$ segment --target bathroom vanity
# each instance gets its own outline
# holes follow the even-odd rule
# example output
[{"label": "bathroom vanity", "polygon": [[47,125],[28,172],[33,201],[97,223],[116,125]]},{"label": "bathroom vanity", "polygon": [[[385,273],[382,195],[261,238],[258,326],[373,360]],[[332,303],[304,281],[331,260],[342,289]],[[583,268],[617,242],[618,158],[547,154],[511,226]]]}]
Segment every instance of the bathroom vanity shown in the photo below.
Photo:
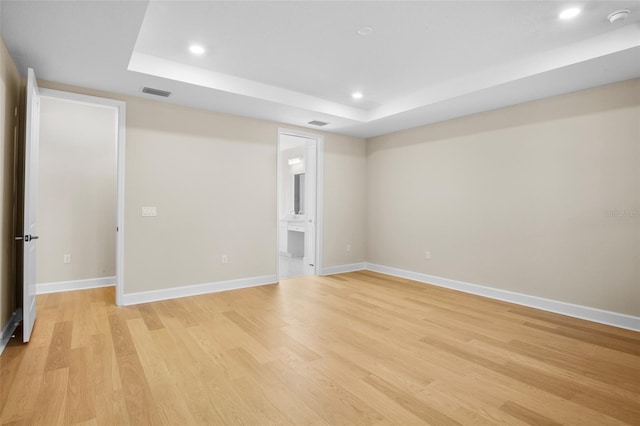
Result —
[{"label": "bathroom vanity", "polygon": [[[304,215],[296,215],[292,214],[280,220],[280,253],[287,256],[294,257],[304,257],[304,251],[305,219]],[[287,236],[284,239],[283,236]]]}]

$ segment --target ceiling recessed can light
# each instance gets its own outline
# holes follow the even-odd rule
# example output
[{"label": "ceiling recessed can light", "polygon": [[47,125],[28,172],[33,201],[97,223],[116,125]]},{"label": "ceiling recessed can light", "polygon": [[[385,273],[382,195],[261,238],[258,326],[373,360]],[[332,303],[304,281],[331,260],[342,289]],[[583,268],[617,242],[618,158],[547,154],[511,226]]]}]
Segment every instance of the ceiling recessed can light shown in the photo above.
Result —
[{"label": "ceiling recessed can light", "polygon": [[564,10],[559,14],[559,18],[563,20],[567,20],[572,19],[579,15],[581,13],[581,9],[576,7],[572,7],[574,8],[569,8]]},{"label": "ceiling recessed can light", "polygon": [[189,46],[189,50],[192,54],[197,55],[201,55],[205,53],[205,49],[203,46],[194,44]]},{"label": "ceiling recessed can light", "polygon": [[361,36],[368,36],[372,34],[373,32],[373,28],[368,26],[364,26],[357,29],[357,34]]},{"label": "ceiling recessed can light", "polygon": [[613,12],[612,13],[608,15],[607,19],[612,23],[626,19],[630,12],[630,10],[620,10]]},{"label": "ceiling recessed can light", "polygon": [[360,92],[353,92],[355,93],[351,93],[353,94],[351,95],[353,99],[361,99],[363,98],[363,94]]}]

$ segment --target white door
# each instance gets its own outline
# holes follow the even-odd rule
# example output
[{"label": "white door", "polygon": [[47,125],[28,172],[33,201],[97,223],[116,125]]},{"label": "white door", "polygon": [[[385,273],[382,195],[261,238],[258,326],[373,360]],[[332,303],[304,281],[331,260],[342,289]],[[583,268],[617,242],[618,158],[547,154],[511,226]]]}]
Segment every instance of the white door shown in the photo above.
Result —
[{"label": "white door", "polygon": [[316,177],[317,161],[317,141],[313,139],[305,139],[305,209],[305,217],[306,223],[304,235],[304,253],[303,262],[305,275],[316,275],[316,234],[317,230],[316,221],[316,205],[317,181]]},{"label": "white door", "polygon": [[29,67],[27,79],[27,95],[26,128],[24,166],[24,216],[23,235],[16,239],[22,239],[23,247],[23,305],[22,309],[23,321],[23,342],[29,342],[36,317],[36,243],[38,238],[36,224],[37,179],[38,163],[39,133],[40,101],[40,96],[34,71]]}]

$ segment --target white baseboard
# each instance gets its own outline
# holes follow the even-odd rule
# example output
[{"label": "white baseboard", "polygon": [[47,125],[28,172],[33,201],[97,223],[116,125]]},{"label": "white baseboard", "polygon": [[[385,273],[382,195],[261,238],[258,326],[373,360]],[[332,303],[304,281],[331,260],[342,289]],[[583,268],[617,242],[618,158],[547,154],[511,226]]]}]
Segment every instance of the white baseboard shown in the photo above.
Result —
[{"label": "white baseboard", "polygon": [[325,267],[321,268],[320,275],[330,275],[342,273],[352,272],[366,269],[367,264],[364,261],[359,263],[355,263],[335,266]]},{"label": "white baseboard", "polygon": [[367,263],[365,268],[372,271],[425,283],[491,298],[552,312],[635,331],[640,331],[640,317],[633,316],[564,302],[552,300],[484,286],[395,268],[375,264]]},{"label": "white baseboard", "polygon": [[21,320],[21,315],[17,312],[13,312],[7,323],[3,328],[0,337],[0,355],[1,355],[7,344],[17,327]]},{"label": "white baseboard", "polygon": [[115,277],[104,277],[100,278],[86,279],[80,280],[53,282],[36,284],[36,294],[43,294],[67,291],[87,289],[111,286],[115,286]]},{"label": "white baseboard", "polygon": [[[623,314],[509,291],[406,270],[371,263],[361,262],[321,268],[320,275],[329,275],[363,270],[367,270],[438,286],[552,312],[640,332],[640,317]],[[127,294],[123,294],[123,305],[130,305],[230,290],[277,283],[276,275],[262,276],[179,287]],[[93,279],[37,284],[36,288],[37,294],[112,286],[115,282],[115,276]],[[15,329],[13,316],[3,329],[0,345],[0,354],[9,337]]]},{"label": "white baseboard", "polygon": [[198,295],[223,291],[245,288],[277,283],[277,279],[276,275],[262,276],[200,284],[134,293],[123,294],[122,299],[123,305],[132,305],[157,301]]}]

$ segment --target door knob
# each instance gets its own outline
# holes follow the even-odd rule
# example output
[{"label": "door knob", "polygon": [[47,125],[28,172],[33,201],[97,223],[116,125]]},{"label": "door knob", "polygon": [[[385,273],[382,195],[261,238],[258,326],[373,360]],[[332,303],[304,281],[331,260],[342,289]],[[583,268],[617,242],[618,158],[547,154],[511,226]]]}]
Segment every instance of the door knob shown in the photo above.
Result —
[{"label": "door knob", "polygon": [[13,238],[17,241],[23,240],[26,242],[30,242],[28,241],[39,239],[39,236],[33,236],[29,234],[28,234],[24,236],[17,236]]}]

